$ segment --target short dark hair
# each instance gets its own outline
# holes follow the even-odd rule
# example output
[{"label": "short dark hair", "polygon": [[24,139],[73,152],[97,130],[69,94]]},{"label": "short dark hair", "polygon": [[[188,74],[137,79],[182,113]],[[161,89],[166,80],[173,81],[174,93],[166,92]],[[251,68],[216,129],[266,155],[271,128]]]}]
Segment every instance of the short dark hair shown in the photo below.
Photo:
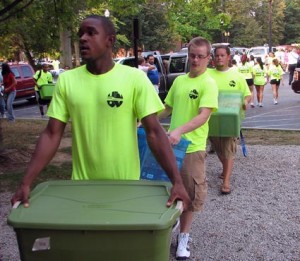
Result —
[{"label": "short dark hair", "polygon": [[202,46],[206,46],[207,48],[207,54],[210,54],[211,50],[211,43],[206,39],[202,37],[196,37],[192,39],[188,44],[188,51],[189,51],[191,46],[198,46],[196,47]]},{"label": "short dark hair", "polygon": [[93,14],[92,15],[88,15],[84,20],[89,19],[95,19],[101,22],[105,31],[108,35],[116,35],[116,32],[115,27],[111,20],[108,18],[107,17]]},{"label": "short dark hair", "polygon": [[216,54],[216,52],[218,49],[222,49],[226,50],[227,55],[231,55],[231,53],[230,48],[226,45],[217,45],[214,50],[214,54]]},{"label": "short dark hair", "polygon": [[154,57],[154,55],[153,54],[151,54],[147,55],[147,59],[146,57],[147,61],[150,57]]}]

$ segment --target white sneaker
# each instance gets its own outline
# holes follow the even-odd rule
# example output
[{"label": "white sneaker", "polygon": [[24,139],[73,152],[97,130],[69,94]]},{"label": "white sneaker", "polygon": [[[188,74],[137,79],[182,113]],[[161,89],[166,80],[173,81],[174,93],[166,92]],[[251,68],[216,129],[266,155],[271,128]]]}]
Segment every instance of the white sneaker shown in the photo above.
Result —
[{"label": "white sneaker", "polygon": [[277,99],[274,99],[274,105],[277,105],[278,103]]},{"label": "white sneaker", "polygon": [[253,109],[255,107],[254,103],[250,103],[250,105]]},{"label": "white sneaker", "polygon": [[187,233],[180,233],[178,236],[178,244],[176,254],[176,259],[179,260],[185,260],[189,258],[190,256],[190,251],[188,245],[189,238],[189,234]]},{"label": "white sneaker", "polygon": [[258,104],[259,107],[263,107],[263,104],[261,103]]}]

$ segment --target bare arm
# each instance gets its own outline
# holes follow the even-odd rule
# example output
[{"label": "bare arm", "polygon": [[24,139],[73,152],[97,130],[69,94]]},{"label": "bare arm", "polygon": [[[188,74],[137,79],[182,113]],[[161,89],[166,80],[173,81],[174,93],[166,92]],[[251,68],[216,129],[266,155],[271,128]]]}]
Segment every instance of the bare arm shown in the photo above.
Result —
[{"label": "bare arm", "polygon": [[159,123],[158,118],[155,113],[147,116],[142,119],[142,123],[145,129],[147,137],[147,141],[150,148],[153,154],[161,166],[165,171],[170,179],[173,185],[170,197],[166,205],[169,206],[173,204],[175,200],[179,199],[183,201],[184,209],[187,209],[190,203],[189,197],[184,187],[176,162],[176,160],[166,133]]},{"label": "bare arm", "polygon": [[247,105],[249,104],[251,100],[251,96],[245,96],[244,98],[244,102],[243,106],[242,106],[245,111],[247,109]]},{"label": "bare arm", "polygon": [[212,112],[212,109],[210,108],[202,108],[199,110],[199,114],[192,119],[184,125],[180,126],[169,133],[169,137],[171,144],[175,144],[179,143],[180,140],[183,133],[184,134],[190,132],[203,125],[209,118]]},{"label": "bare arm", "polygon": [[35,150],[30,161],[24,177],[21,184],[17,190],[11,201],[12,205],[13,204],[18,201],[21,201],[25,207],[29,207],[28,199],[30,192],[30,188],[33,182],[44,168],[48,164],[55,154],[59,146],[66,124],[56,119],[50,118],[46,128],[42,133],[37,142]]},{"label": "bare arm", "polygon": [[169,116],[170,114],[171,116],[172,111],[172,107],[169,106],[165,104],[165,109],[158,115],[159,119],[163,119]]}]

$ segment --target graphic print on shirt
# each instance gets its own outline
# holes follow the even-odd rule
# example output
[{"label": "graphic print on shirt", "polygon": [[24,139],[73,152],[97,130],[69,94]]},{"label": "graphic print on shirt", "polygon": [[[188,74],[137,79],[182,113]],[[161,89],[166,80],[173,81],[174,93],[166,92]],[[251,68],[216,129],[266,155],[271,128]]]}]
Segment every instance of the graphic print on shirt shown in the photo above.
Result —
[{"label": "graphic print on shirt", "polygon": [[112,93],[108,95],[108,97],[107,102],[110,107],[120,107],[122,105],[123,101],[123,96],[116,91],[113,91]]},{"label": "graphic print on shirt", "polygon": [[235,87],[236,86],[236,82],[233,80],[232,79],[229,83],[230,88],[231,87]]},{"label": "graphic print on shirt", "polygon": [[195,89],[191,91],[189,95],[190,98],[193,99],[197,99],[199,94],[197,91],[197,89],[196,91]]}]

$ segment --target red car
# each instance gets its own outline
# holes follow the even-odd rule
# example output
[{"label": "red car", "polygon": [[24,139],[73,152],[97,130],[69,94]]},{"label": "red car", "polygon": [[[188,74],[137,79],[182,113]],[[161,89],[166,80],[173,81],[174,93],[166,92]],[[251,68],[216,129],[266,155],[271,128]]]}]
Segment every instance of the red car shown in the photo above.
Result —
[{"label": "red car", "polygon": [[35,88],[35,82],[33,78],[34,73],[35,73],[32,67],[28,64],[10,64],[10,67],[15,76],[16,82],[17,80],[16,93],[16,99],[21,99],[19,98],[30,100],[36,100],[34,86]]}]

